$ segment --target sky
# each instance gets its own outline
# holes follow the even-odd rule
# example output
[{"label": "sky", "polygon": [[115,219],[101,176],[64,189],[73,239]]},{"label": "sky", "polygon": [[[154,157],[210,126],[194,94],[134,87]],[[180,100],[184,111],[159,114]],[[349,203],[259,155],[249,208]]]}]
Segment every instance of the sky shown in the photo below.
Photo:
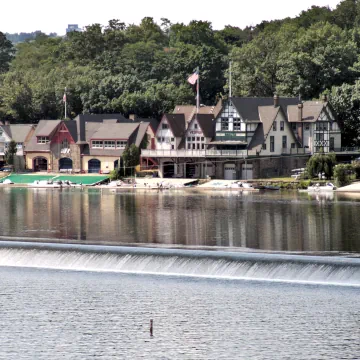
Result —
[{"label": "sky", "polygon": [[40,30],[45,33],[55,32],[62,36],[68,24],[77,24],[81,27],[96,23],[106,25],[110,19],[118,19],[127,24],[139,24],[143,17],[153,17],[156,22],[160,23],[160,18],[167,18],[173,23],[181,22],[188,23],[192,20],[211,21],[214,29],[220,29],[227,25],[237,26],[241,28],[251,25],[255,25],[264,20],[271,20],[297,16],[302,10],[306,10],[313,5],[335,8],[341,0],[231,0],[224,1],[206,0],[183,0],[177,1],[169,0],[61,0],[56,2],[52,0],[18,0],[6,1],[2,0],[0,18],[0,31],[10,33],[29,32]]}]

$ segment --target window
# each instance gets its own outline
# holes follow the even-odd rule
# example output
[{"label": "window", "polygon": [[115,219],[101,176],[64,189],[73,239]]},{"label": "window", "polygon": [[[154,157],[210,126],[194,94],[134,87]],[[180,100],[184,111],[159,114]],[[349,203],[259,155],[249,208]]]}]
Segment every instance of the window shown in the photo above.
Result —
[{"label": "window", "polygon": [[161,137],[158,137],[157,140],[160,144],[161,142]]},{"label": "window", "polygon": [[333,124],[331,121],[329,124],[329,130],[332,131],[333,129]]},{"label": "window", "polygon": [[171,149],[174,149],[174,145],[171,145]]},{"label": "window", "polygon": [[285,149],[287,148],[287,136],[282,136],[282,148]]},{"label": "window", "polygon": [[49,143],[49,137],[45,136],[41,136],[37,137],[37,143],[41,144],[45,144]]},{"label": "window", "polygon": [[61,149],[67,149],[69,148],[69,144],[67,139],[64,139],[61,144]]},{"label": "window", "polygon": [[296,148],[296,144],[295,143],[291,143],[291,148],[294,149]]},{"label": "window", "polygon": [[201,141],[204,141],[204,137],[201,137]]},{"label": "window", "polygon": [[116,148],[119,149],[125,149],[127,144],[127,141],[117,141],[116,144]]},{"label": "window", "polygon": [[330,137],[330,149],[328,150],[333,151],[335,150],[335,141],[334,137]]},{"label": "window", "polygon": [[323,141],[324,139],[324,134],[322,133],[316,133],[316,140],[319,141]]},{"label": "window", "polygon": [[297,129],[297,124],[296,123],[292,123],[291,126],[292,126],[292,130],[296,131]]},{"label": "window", "polygon": [[164,129],[165,130],[169,128],[168,124],[167,123],[163,123],[162,125],[162,129]]},{"label": "window", "polygon": [[197,150],[201,149],[200,148],[200,144],[199,143],[195,144],[197,145]]},{"label": "window", "polygon": [[165,142],[165,137],[162,137],[161,140],[161,142]]},{"label": "window", "polygon": [[194,129],[198,129],[198,124],[194,124]]},{"label": "window", "polygon": [[241,129],[241,122],[240,118],[234,118],[233,121],[233,127],[234,131],[240,131]]},{"label": "window", "polygon": [[191,141],[191,137],[187,137],[187,141]]},{"label": "window", "polygon": [[111,141],[107,140],[109,141],[104,141],[104,148],[107,149],[115,149],[115,141]]},{"label": "window", "polygon": [[193,149],[197,148],[196,147],[196,144],[195,143],[191,144],[193,145]]},{"label": "window", "polygon": [[229,119],[227,118],[221,118],[221,130],[225,131],[229,130]]},{"label": "window", "polygon": [[17,149],[22,149],[23,147],[23,143],[17,143]]},{"label": "window", "polygon": [[285,122],[284,121],[280,121],[280,131],[284,131],[284,126]]},{"label": "window", "polygon": [[171,142],[174,142],[174,137],[171,137]]},{"label": "window", "polygon": [[309,130],[310,128],[310,126],[307,122],[305,125],[305,130]]},{"label": "window", "polygon": [[200,141],[200,137],[198,137],[197,136],[196,141]]},{"label": "window", "polygon": [[188,144],[188,148],[190,151],[191,147],[191,144],[189,142]]},{"label": "window", "polygon": [[263,143],[263,150],[266,150],[267,148],[267,147],[266,143]]},{"label": "window", "polygon": [[273,126],[273,131],[277,131],[277,123],[278,122],[274,121]]},{"label": "window", "polygon": [[202,144],[201,147],[203,151],[205,148],[205,144]]},{"label": "window", "polygon": [[192,137],[192,141],[195,141],[195,137]]},{"label": "window", "polygon": [[92,148],[103,148],[103,141],[92,141]]},{"label": "window", "polygon": [[274,152],[275,150],[275,141],[274,136],[270,136],[270,152]]}]

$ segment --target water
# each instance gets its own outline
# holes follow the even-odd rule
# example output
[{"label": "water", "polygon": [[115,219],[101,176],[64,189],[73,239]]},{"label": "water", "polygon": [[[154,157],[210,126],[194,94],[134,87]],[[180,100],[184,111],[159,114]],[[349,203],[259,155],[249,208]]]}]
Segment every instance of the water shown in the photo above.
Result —
[{"label": "water", "polygon": [[[0,268],[0,280],[1,288],[0,305],[2,310],[0,342],[0,358],[6,359],[162,359],[355,359],[360,357],[359,339],[360,333],[359,288],[295,285],[291,284],[211,280],[177,277],[167,277],[85,272],[73,272],[38,270],[22,268]],[[149,320],[154,318],[154,338],[149,337]]]},{"label": "water", "polygon": [[360,197],[355,195],[343,195],[311,196],[307,194],[294,192],[273,192],[261,194],[244,194],[228,191],[120,191],[116,193],[97,189],[69,190],[2,188],[0,192],[0,235],[6,239],[15,237],[24,238],[42,238],[85,243],[118,244],[150,244],[170,246],[186,246],[235,247],[269,251],[342,252],[360,252],[359,229]]},{"label": "water", "polygon": [[[343,195],[317,196],[295,193],[243,194],[231,192],[192,191],[162,192],[114,192],[89,189],[84,191],[1,188],[0,193],[0,305],[1,312],[0,359],[207,359],[360,359],[360,262],[359,219],[360,197]],[[149,320],[154,319],[154,337],[149,336]]]}]

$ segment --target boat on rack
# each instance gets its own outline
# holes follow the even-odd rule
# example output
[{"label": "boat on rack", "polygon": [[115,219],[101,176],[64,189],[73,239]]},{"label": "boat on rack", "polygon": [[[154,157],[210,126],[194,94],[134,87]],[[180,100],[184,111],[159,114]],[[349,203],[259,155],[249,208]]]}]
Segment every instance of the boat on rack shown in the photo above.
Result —
[{"label": "boat on rack", "polygon": [[0,185],[10,185],[15,183],[10,180],[10,179],[6,179],[2,181],[0,181]]}]

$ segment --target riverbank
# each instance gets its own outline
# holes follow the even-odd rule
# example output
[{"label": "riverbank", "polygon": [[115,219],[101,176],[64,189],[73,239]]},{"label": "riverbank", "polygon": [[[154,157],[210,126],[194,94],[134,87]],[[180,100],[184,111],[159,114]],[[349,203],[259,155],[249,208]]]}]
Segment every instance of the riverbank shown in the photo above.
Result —
[{"label": "riverbank", "polygon": [[360,182],[357,182],[350,185],[343,187],[340,188],[335,191],[339,192],[350,192],[360,193]]}]

